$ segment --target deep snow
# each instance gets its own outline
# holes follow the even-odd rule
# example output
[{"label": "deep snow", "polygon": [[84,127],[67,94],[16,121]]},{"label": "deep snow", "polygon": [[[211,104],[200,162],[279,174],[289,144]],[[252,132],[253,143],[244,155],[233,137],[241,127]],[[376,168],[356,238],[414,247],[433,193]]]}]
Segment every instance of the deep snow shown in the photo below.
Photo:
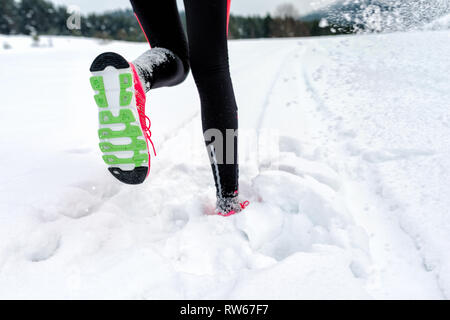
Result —
[{"label": "deep snow", "polygon": [[191,77],[179,87],[154,90],[147,96],[157,157],[152,159],[151,175],[145,184],[136,187],[119,184],[104,167],[97,144],[97,112],[90,87],[88,67],[95,56],[104,51],[116,51],[132,60],[145,50],[147,45],[123,42],[100,43],[96,40],[63,37],[41,38],[42,47],[31,47],[31,38],[0,36],[2,123],[0,127],[1,168],[0,183],[0,298],[124,298],[141,299],[164,298],[331,298],[448,298],[450,294],[450,195],[449,31],[422,32],[306,39],[230,41],[231,69],[238,101],[241,132],[241,195],[252,203],[242,214],[228,218],[204,214],[214,206],[213,182],[202,140],[198,97]]}]

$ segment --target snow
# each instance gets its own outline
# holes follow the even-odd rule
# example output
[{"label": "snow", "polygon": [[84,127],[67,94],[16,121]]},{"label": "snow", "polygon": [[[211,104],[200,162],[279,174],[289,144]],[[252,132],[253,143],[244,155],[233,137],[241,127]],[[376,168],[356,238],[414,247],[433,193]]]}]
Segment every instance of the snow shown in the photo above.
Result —
[{"label": "snow", "polygon": [[239,106],[241,177],[241,195],[252,204],[241,214],[227,218],[209,215],[214,205],[214,185],[202,139],[199,102],[192,76],[179,87],[154,90],[148,96],[148,105],[158,157],[152,159],[150,178],[140,186],[121,185],[106,170],[98,151],[96,109],[88,79],[90,62],[99,53],[113,50],[133,60],[147,49],[146,44],[65,37],[41,37],[40,46],[32,46],[31,38],[23,36],[0,36],[0,43],[8,43],[10,48],[0,47],[2,86],[2,125],[0,129],[1,164],[0,197],[0,298],[24,298],[229,299],[398,299],[447,299],[450,295],[450,198],[450,127],[448,71],[449,31],[427,31],[419,32],[314,38],[230,41],[231,70]]}]

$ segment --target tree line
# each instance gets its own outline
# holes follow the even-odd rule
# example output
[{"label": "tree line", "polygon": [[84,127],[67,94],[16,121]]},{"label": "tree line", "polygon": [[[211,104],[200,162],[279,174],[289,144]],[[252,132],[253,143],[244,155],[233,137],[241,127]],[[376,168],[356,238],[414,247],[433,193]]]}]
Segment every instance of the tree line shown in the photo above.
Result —
[{"label": "tree line", "polygon": [[[0,34],[51,35],[70,35],[132,41],[145,41],[145,37],[141,31],[132,10],[116,10],[98,14],[90,14],[79,16],[80,28],[70,30],[66,23],[71,15],[66,6],[57,5],[45,0],[0,0]],[[233,39],[256,38],[313,36],[328,35],[351,32],[351,28],[322,25],[319,20],[303,21],[298,17],[285,14],[272,15],[268,14],[264,16],[246,16],[230,15],[229,38]],[[185,14],[181,12],[182,22],[185,26]]]}]

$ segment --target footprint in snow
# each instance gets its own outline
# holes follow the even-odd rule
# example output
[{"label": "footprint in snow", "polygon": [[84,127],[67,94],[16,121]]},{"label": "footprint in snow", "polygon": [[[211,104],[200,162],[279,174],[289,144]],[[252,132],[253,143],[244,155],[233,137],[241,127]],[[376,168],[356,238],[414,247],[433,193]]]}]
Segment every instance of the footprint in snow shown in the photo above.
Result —
[{"label": "footprint in snow", "polygon": [[30,236],[26,250],[25,254],[28,259],[32,262],[41,262],[49,259],[54,256],[57,251],[60,247],[61,243],[61,236],[57,233],[38,231]]},{"label": "footprint in snow", "polygon": [[281,171],[266,171],[257,176],[253,181],[253,189],[261,201],[252,202],[252,204],[245,213],[236,217],[236,226],[245,234],[251,248],[260,253],[277,261],[281,261],[299,252],[309,253],[314,252],[321,246],[326,246],[349,252],[352,262],[347,266],[355,277],[364,278],[369,273],[370,263],[368,244],[368,237],[364,230],[354,225],[345,205],[334,190],[310,177],[304,177]]}]

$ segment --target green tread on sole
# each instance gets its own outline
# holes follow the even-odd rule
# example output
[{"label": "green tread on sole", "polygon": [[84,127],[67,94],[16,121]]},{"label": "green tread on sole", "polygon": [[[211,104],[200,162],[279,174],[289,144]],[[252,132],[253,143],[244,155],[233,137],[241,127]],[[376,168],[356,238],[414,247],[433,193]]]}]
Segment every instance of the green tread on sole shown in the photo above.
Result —
[{"label": "green tread on sole", "polygon": [[100,108],[104,108],[108,107],[107,98],[106,98],[104,85],[103,78],[102,76],[92,76],[90,79],[91,86],[94,90],[99,92],[94,96],[94,98],[96,103]]},{"label": "green tread on sole", "polygon": [[104,125],[108,124],[127,123],[135,122],[136,120],[131,110],[127,109],[121,109],[118,116],[116,117],[109,111],[103,111],[99,112],[99,122]]},{"label": "green tread on sole", "polygon": [[104,108],[108,107],[107,99],[105,93],[103,92],[100,93],[94,96],[95,101],[99,108]]},{"label": "green tread on sole", "polygon": [[110,165],[129,164],[133,164],[137,167],[142,166],[140,165],[148,163],[148,154],[144,154],[138,153],[135,152],[135,155],[131,158],[118,158],[117,156],[113,155],[103,155],[103,159],[106,164]]},{"label": "green tread on sole", "polygon": [[133,94],[134,93],[121,89],[120,94],[120,106],[128,106],[131,102]]},{"label": "green tread on sole", "polygon": [[[99,139],[107,139],[127,137],[132,138],[132,143],[125,145],[115,145],[109,142],[100,142],[99,146],[102,152],[114,152],[133,151],[134,155],[130,158],[119,158],[115,155],[103,155],[104,162],[109,165],[133,164],[137,167],[148,163],[149,159],[148,153],[143,154],[139,152],[147,149],[147,144],[145,140],[138,139],[136,138],[143,135],[141,128],[130,123],[137,121],[132,111],[128,109],[121,109],[118,116],[114,116],[111,111],[106,110],[99,112],[99,122],[104,125],[121,123],[126,125],[126,129],[119,131],[115,131],[109,128],[102,128],[98,130]],[[131,103],[133,95],[133,91],[127,91],[133,84],[133,79],[131,73],[124,73],[119,75],[120,91],[119,101],[121,106],[127,106]],[[93,76],[90,79],[91,87],[98,92],[94,97],[97,105],[102,108],[108,107],[107,97],[106,99],[104,84],[102,76]]]},{"label": "green tread on sole", "polygon": [[130,151],[135,151],[146,150],[147,146],[145,141],[140,139],[134,138],[133,138],[131,143],[126,145],[115,145],[109,142],[103,142],[99,143],[99,144],[101,151],[105,152],[109,152]]},{"label": "green tread on sole", "polygon": [[127,123],[125,129],[121,131],[114,131],[111,129],[107,128],[103,128],[98,130],[98,134],[100,139],[109,139],[113,138],[130,137],[135,137],[142,136],[142,130],[137,126],[131,125]]},{"label": "green tread on sole", "polygon": [[93,76],[90,78],[90,82],[93,89],[97,91],[103,91],[105,90],[104,87],[103,77],[101,76]]},{"label": "green tread on sole", "polygon": [[120,89],[120,106],[128,106],[131,102],[133,94],[132,92],[126,90],[131,87],[133,82],[131,73],[124,73],[119,75]]},{"label": "green tread on sole", "polygon": [[130,73],[124,73],[119,75],[120,88],[122,89],[126,89],[131,87],[133,83],[132,77]]}]

